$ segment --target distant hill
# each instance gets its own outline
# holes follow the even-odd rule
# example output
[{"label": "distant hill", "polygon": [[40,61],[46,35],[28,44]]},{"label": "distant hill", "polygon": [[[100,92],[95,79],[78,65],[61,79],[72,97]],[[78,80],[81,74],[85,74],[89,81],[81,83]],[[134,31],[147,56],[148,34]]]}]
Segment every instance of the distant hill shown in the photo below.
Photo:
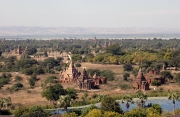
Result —
[{"label": "distant hill", "polygon": [[0,27],[0,36],[9,36],[26,35],[54,35],[71,34],[83,34],[81,35],[90,34],[180,34],[180,28],[127,28],[110,28],[92,27],[88,28],[78,27],[34,27],[16,26],[2,26],[4,27]]}]

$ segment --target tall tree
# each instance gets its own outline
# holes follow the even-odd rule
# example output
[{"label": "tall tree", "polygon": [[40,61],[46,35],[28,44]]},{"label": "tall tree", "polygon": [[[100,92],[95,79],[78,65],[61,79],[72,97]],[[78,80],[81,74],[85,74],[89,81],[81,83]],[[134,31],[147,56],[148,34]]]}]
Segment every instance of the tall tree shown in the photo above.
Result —
[{"label": "tall tree", "polygon": [[125,72],[126,71],[132,71],[133,69],[132,65],[130,64],[124,64],[123,68]]},{"label": "tall tree", "polygon": [[112,111],[116,112],[121,113],[123,112],[121,108],[117,102],[112,98],[107,96],[108,97],[104,97],[101,102],[101,109],[103,112],[108,111]]},{"label": "tall tree", "polygon": [[179,98],[179,94],[176,92],[172,92],[168,91],[168,99],[171,100],[172,100],[173,106],[174,111],[175,109],[175,103]]},{"label": "tall tree", "polygon": [[137,94],[137,98],[141,99],[140,100],[141,106],[143,109],[146,99],[147,101],[147,95],[141,92],[138,92]]},{"label": "tall tree", "polygon": [[125,95],[124,97],[123,95],[122,101],[124,102],[125,100],[126,104],[126,110],[127,112],[130,106],[130,103],[133,103],[133,100],[131,96],[129,95]]},{"label": "tall tree", "polygon": [[67,107],[70,106],[71,103],[73,99],[68,95],[61,95],[58,101],[57,102],[59,106],[60,104],[60,107],[64,107],[65,110],[67,110]]},{"label": "tall tree", "polygon": [[53,104],[55,104],[55,103],[59,98],[59,96],[67,94],[66,93],[66,92],[63,88],[63,86],[59,84],[55,84],[54,86],[49,86],[44,89],[42,93],[41,92],[42,97],[44,97],[49,101],[53,101]]}]

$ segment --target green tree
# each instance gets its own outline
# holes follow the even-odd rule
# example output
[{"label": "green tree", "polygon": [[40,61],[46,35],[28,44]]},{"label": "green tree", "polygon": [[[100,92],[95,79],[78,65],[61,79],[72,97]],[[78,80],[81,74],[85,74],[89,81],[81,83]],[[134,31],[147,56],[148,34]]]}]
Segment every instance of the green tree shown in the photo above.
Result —
[{"label": "green tree", "polygon": [[49,117],[49,114],[51,114],[43,110],[43,108],[39,106],[33,106],[35,107],[31,107],[29,110],[27,115],[23,116],[24,117]]},{"label": "green tree", "polygon": [[81,116],[82,117],[86,116],[91,110],[96,109],[98,108],[94,105],[92,105],[88,107],[82,109]]},{"label": "green tree", "polygon": [[180,55],[178,56],[177,56],[173,58],[169,61],[169,66],[180,67]]},{"label": "green tree", "polygon": [[72,98],[68,95],[61,95],[58,101],[57,100],[57,104],[61,107],[63,107],[66,111],[67,109],[67,107],[70,106],[71,102],[72,102]]},{"label": "green tree", "polygon": [[47,51],[44,51],[44,56],[47,57],[48,57]]},{"label": "green tree", "polygon": [[130,64],[124,64],[123,67],[124,71],[132,71],[133,69],[132,65]]},{"label": "green tree", "polygon": [[23,88],[23,84],[19,83],[17,83],[13,85],[10,90],[13,91],[17,91]]},{"label": "green tree", "polygon": [[174,78],[175,81],[179,84],[180,84],[180,73],[177,73]]},{"label": "green tree", "polygon": [[162,117],[160,113],[159,114],[158,110],[154,109],[156,108],[151,107],[146,110],[146,114],[147,116],[145,117]]},{"label": "green tree", "polygon": [[156,110],[157,110],[157,111],[160,115],[162,113],[162,109],[160,105],[158,104],[153,104],[152,108]]},{"label": "green tree", "polygon": [[103,115],[101,111],[101,110],[98,109],[94,109],[90,111],[85,117],[103,117]]},{"label": "green tree", "polygon": [[98,102],[101,102],[105,97],[106,99],[107,95],[102,94],[104,95],[99,95],[98,98]]},{"label": "green tree", "polygon": [[15,77],[15,81],[22,81],[22,77],[18,75],[16,76]]},{"label": "green tree", "polygon": [[22,116],[27,114],[29,110],[29,109],[25,107],[21,107],[17,109],[14,111],[14,113],[15,117],[22,117]]},{"label": "green tree", "polygon": [[110,111],[106,111],[105,113],[104,111],[103,117],[123,117],[123,115],[118,114],[120,113]]},{"label": "green tree", "polygon": [[155,80],[152,82],[152,86],[158,86],[156,87],[161,86],[161,81],[159,80]]},{"label": "green tree", "polygon": [[58,61],[59,63],[62,62],[64,59],[62,57],[59,57],[55,60]]},{"label": "green tree", "polygon": [[125,102],[126,102],[126,110],[127,112],[130,106],[130,103],[133,103],[133,100],[131,96],[129,95],[125,95],[124,97],[123,95],[122,101]]},{"label": "green tree", "polygon": [[122,53],[119,46],[115,44],[113,45],[111,45],[106,48],[106,53],[110,53],[116,55],[118,55]]},{"label": "green tree", "polygon": [[113,98],[109,97],[106,97],[102,99],[101,104],[101,109],[103,112],[108,111],[112,111],[116,112],[121,113],[123,112],[120,106],[119,105]]},{"label": "green tree", "polygon": [[127,82],[128,78],[129,76],[130,78],[130,74],[126,72],[123,74],[124,81],[125,79]]},{"label": "green tree", "polygon": [[124,117],[147,117],[146,110],[143,108],[135,108],[131,110],[130,111],[125,113],[123,116]]},{"label": "green tree", "polygon": [[179,98],[179,94],[177,92],[173,92],[173,93],[169,91],[167,92],[169,92],[168,95],[168,99],[171,100],[172,100],[174,111],[175,109],[175,103]]},{"label": "green tree", "polygon": [[33,47],[34,48],[28,48],[25,53],[29,54],[27,55],[32,55],[36,53],[37,51],[37,49]]},{"label": "green tree", "polygon": [[73,88],[67,88],[65,89],[67,94],[68,95],[72,98],[71,99],[75,100],[77,97],[77,91]]},{"label": "green tree", "polygon": [[35,107],[27,108],[25,107],[21,108],[23,107],[16,109],[14,113],[15,117],[49,117],[50,113],[47,112],[42,109],[42,107],[38,106],[33,106]]},{"label": "green tree", "polygon": [[99,76],[101,72],[99,69],[87,69],[87,74],[90,74],[90,76],[96,75],[95,74]]},{"label": "green tree", "polygon": [[146,99],[147,101],[147,95],[141,92],[138,92],[136,96],[138,96],[136,97],[140,99],[141,108],[142,107],[143,109]]},{"label": "green tree", "polygon": [[82,60],[82,56],[79,54],[75,54],[72,56],[72,60],[75,61],[81,61]]},{"label": "green tree", "polygon": [[169,80],[173,79],[173,77],[169,71],[162,71],[160,74],[165,78],[169,79]]},{"label": "green tree", "polygon": [[56,81],[57,77],[55,76],[48,76],[44,82],[45,84],[52,83],[57,83],[57,79]]},{"label": "green tree", "polygon": [[32,78],[29,79],[29,84],[32,89],[35,85],[35,80]]},{"label": "green tree", "polygon": [[42,92],[41,94],[43,98],[44,97],[49,101],[53,101],[53,104],[55,104],[55,103],[59,98],[61,95],[65,95],[66,94],[65,90],[64,90],[62,85],[58,84],[56,84],[52,86],[47,86]]},{"label": "green tree", "polygon": [[102,76],[106,77],[108,81],[113,81],[114,79],[114,72],[110,70],[103,70],[102,72],[101,70],[100,76]]},{"label": "green tree", "polygon": [[80,63],[76,63],[75,66],[77,67],[81,67],[81,64]]},{"label": "green tree", "polygon": [[72,113],[68,113],[62,114],[62,117],[78,117],[78,115],[74,112],[70,112]]}]

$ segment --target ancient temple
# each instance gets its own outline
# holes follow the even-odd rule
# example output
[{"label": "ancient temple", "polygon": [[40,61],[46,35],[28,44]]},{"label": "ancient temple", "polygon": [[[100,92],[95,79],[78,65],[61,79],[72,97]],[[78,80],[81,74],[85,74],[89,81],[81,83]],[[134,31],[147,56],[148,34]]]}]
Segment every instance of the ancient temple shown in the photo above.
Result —
[{"label": "ancient temple", "polygon": [[71,62],[68,68],[69,69],[64,70],[66,71],[60,72],[60,82],[65,83],[71,82],[75,82],[76,81],[78,76],[80,76],[81,73],[75,68],[74,63]]},{"label": "ancient temple", "polygon": [[17,51],[16,49],[16,54],[22,54],[23,52],[22,48],[20,47],[22,46],[18,46]]},{"label": "ancient temple", "polygon": [[62,72],[60,72],[60,82],[63,83],[68,83],[72,82],[73,84],[73,82],[77,84],[79,88],[79,89],[83,89],[90,90],[95,88],[101,84],[103,84],[107,83],[107,78],[105,77],[95,75],[93,76],[88,75],[86,70],[84,68],[82,72],[78,71],[75,67],[73,63],[71,62],[67,70],[66,70]]},{"label": "ancient temple", "polygon": [[147,73],[144,75],[144,76],[149,84],[150,85],[155,81],[160,81],[162,85],[163,84],[165,83],[165,79],[161,74],[160,76],[160,72],[162,72],[164,68],[160,71],[158,70],[151,70]]},{"label": "ancient temple", "polygon": [[78,85],[80,89],[88,89],[86,90],[94,89],[95,85],[94,84],[93,79],[89,78],[87,73],[85,69],[84,69],[81,76],[78,78]]},{"label": "ancient temple", "polygon": [[133,87],[138,90],[144,90],[142,91],[149,90],[149,84],[143,74],[141,70],[141,68],[140,68],[137,76],[134,80],[133,83]]},{"label": "ancient temple", "polygon": [[78,85],[80,89],[87,89],[88,90],[97,88],[100,84],[106,84],[107,82],[107,78],[106,77],[98,76],[95,74],[93,77],[89,75],[88,77],[88,75],[85,69],[84,69],[82,74],[78,79]]},{"label": "ancient temple", "polygon": [[18,55],[25,53],[27,49],[27,45],[26,48],[23,50],[21,46],[19,45],[17,49],[15,50],[15,54],[20,54]]},{"label": "ancient temple", "polygon": [[106,48],[108,47],[108,44],[106,40],[103,46],[101,47]]}]

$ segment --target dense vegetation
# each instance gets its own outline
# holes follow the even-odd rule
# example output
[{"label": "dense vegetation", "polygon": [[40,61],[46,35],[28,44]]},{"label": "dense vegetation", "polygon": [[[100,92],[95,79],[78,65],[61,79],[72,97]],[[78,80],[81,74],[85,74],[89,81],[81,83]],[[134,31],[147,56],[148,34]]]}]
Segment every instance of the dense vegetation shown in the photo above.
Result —
[{"label": "dense vegetation", "polygon": [[[67,57],[67,53],[71,55],[76,67],[81,67],[81,62],[88,62],[100,64],[123,64],[124,73],[122,73],[123,78],[127,83],[131,74],[135,76],[137,75],[138,69],[133,67],[133,65],[139,65],[142,69],[143,72],[147,72],[151,70],[159,70],[163,68],[163,66],[168,67],[175,67],[177,71],[180,67],[180,40],[176,39],[166,40],[158,39],[154,38],[153,40],[133,39],[124,39],[120,40],[116,39],[108,40],[110,39],[86,40],[82,40],[78,39],[74,40],[70,39],[66,40],[7,40],[0,43],[0,72],[5,72],[0,77],[0,87],[2,87],[10,82],[12,76],[9,72],[21,72],[22,74],[29,75],[28,81],[30,88],[34,88],[38,80],[37,75],[53,73],[65,70],[69,63],[63,63],[63,56]],[[155,104],[150,107],[146,107],[144,104],[148,96],[164,96],[168,95],[162,91],[155,91],[147,95],[142,94],[129,96],[121,96],[117,98],[98,95],[93,95],[90,100],[86,91],[81,99],[77,100],[77,91],[70,88],[64,89],[62,85],[59,84],[56,77],[52,75],[47,77],[41,85],[43,90],[41,95],[54,105],[52,107],[62,107],[65,109],[70,106],[76,106],[101,102],[101,110],[94,106],[87,108],[85,108],[81,111],[76,111],[72,113],[67,113],[63,115],[64,117],[77,116],[79,115],[89,117],[97,116],[100,117],[110,117],[112,116],[119,117],[123,116],[128,117],[161,117],[162,110],[160,106]],[[14,113],[17,117],[21,116],[25,117],[34,116],[41,116],[45,117],[51,114],[38,106],[29,108],[25,107],[16,109]],[[118,99],[122,99],[127,105],[127,111],[131,103],[133,97],[139,97],[142,103],[140,107],[131,110],[123,114],[122,109],[115,100]],[[92,76],[95,75],[106,76],[108,81],[113,81],[115,78],[115,74],[110,70],[101,70],[88,68],[87,72]],[[15,84],[6,90],[15,91],[22,90],[25,86],[22,82],[22,77],[17,75],[15,78]],[[180,84],[180,73],[173,74],[169,71],[164,71],[160,74],[170,81],[174,79],[174,81]],[[17,50],[19,44],[24,51],[25,47],[26,51],[18,57],[12,53]],[[178,93],[169,93],[168,97],[172,100],[174,105],[178,99]],[[129,85],[121,83],[118,87],[124,90],[132,88]],[[155,81],[151,84],[157,87],[161,85],[160,81]],[[12,105],[9,103],[4,103],[5,98],[0,105]],[[62,57],[57,57],[56,54],[61,54]],[[180,112],[174,108],[176,114]],[[105,42],[108,43],[107,47],[104,46]],[[61,53],[66,52],[65,56]],[[39,59],[43,56],[43,60]]]},{"label": "dense vegetation", "polygon": [[[29,57],[33,55],[36,58],[44,56],[47,57],[49,53],[53,53],[53,57],[57,55],[57,53],[68,52],[66,53],[72,52],[72,60],[76,62],[88,62],[108,64],[142,64],[143,67],[150,67],[154,69],[160,69],[159,65],[161,68],[163,63],[167,66],[180,67],[179,61],[180,56],[179,51],[180,46],[179,45],[180,41],[177,39],[166,40],[158,39],[154,38],[153,40],[147,39],[149,40],[137,39],[129,39],[119,40],[115,39],[111,40],[106,39],[90,40],[78,40],[80,39],[72,40],[31,40],[7,40],[0,44],[0,51],[9,54],[15,51],[20,44],[22,49],[28,48],[25,53],[21,55],[21,59],[18,59],[14,56],[6,58],[1,55],[0,59],[3,63],[0,66],[0,71],[4,72],[15,71],[21,72],[25,74],[30,75],[34,73],[36,74],[53,73],[55,67],[58,71],[63,70],[63,63],[60,64],[63,58],[60,57],[56,59],[52,58],[47,58],[42,62]],[[105,42],[112,44],[105,48],[103,47]],[[77,64],[76,63],[77,67],[81,64]],[[126,70],[133,70],[130,68]]]}]

